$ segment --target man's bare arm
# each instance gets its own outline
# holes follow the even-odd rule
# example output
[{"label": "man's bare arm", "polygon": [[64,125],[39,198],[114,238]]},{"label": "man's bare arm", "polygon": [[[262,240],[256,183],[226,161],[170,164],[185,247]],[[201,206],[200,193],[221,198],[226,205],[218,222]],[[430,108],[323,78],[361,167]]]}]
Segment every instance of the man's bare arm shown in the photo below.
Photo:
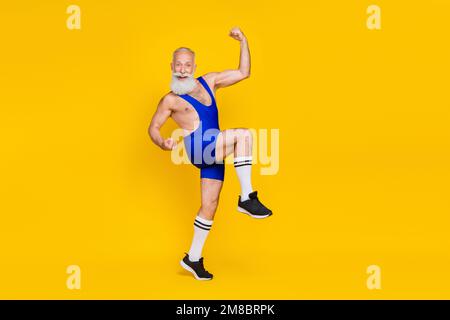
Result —
[{"label": "man's bare arm", "polygon": [[172,138],[164,139],[160,133],[160,129],[170,116],[172,112],[171,109],[171,102],[169,96],[166,96],[161,99],[158,105],[155,113],[152,118],[151,122],[148,129],[148,132],[152,141],[158,146],[164,150],[172,150],[176,145]]},{"label": "man's bare arm", "polygon": [[247,38],[239,28],[233,28],[230,32],[230,36],[236,40],[240,41],[240,58],[239,65],[238,69],[232,70],[225,70],[221,72],[213,73],[215,86],[217,88],[223,88],[234,84],[250,76],[250,65],[251,65],[249,48]]}]

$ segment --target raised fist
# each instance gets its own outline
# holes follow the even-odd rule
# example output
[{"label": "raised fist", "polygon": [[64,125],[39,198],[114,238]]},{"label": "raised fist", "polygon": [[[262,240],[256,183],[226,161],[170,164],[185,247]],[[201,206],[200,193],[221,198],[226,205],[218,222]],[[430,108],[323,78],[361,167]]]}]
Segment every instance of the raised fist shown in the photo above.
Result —
[{"label": "raised fist", "polygon": [[235,27],[231,29],[229,36],[236,40],[241,41],[245,39],[245,35],[243,33],[240,29],[239,27]]},{"label": "raised fist", "polygon": [[168,151],[175,149],[177,145],[177,143],[173,138],[169,138],[165,140],[164,141],[161,146],[162,149]]}]

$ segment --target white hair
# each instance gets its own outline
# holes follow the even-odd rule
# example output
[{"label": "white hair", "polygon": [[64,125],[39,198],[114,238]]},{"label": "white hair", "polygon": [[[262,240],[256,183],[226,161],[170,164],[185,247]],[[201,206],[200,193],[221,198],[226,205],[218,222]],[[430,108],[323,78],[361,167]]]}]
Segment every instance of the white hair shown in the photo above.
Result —
[{"label": "white hair", "polygon": [[175,55],[180,52],[188,52],[192,54],[195,60],[195,52],[189,48],[187,47],[180,47],[174,51],[173,54],[173,60],[175,59]]}]

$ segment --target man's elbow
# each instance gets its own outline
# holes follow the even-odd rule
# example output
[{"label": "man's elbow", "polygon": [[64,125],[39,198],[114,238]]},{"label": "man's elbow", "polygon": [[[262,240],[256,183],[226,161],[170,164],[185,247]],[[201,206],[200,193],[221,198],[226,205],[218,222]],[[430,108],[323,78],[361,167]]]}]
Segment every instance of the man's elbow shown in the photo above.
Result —
[{"label": "man's elbow", "polygon": [[155,130],[158,130],[155,126],[154,124],[150,124],[150,126],[148,128],[148,134],[150,138],[154,143],[155,141]]},{"label": "man's elbow", "polygon": [[240,80],[246,79],[250,77],[250,71],[243,71],[242,73],[241,71],[241,75],[242,79]]},{"label": "man's elbow", "polygon": [[152,124],[150,124],[147,130],[147,132],[151,139],[152,135],[152,130],[153,132]]}]

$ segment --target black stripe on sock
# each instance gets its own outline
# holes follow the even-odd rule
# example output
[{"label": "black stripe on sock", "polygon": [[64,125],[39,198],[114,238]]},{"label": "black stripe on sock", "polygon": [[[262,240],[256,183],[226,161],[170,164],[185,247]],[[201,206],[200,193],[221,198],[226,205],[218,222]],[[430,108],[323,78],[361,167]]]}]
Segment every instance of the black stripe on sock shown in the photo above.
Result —
[{"label": "black stripe on sock", "polygon": [[210,230],[210,228],[206,228],[202,226],[197,224],[197,223],[194,222],[194,226],[195,226],[201,229],[208,231]]},{"label": "black stripe on sock", "polygon": [[248,160],[234,161],[234,164],[246,163],[251,162],[253,161],[250,159]]},{"label": "black stripe on sock", "polygon": [[242,164],[234,165],[235,168],[243,166],[249,166],[253,164],[250,163],[245,163],[247,164]]},{"label": "black stripe on sock", "polygon": [[196,219],[195,218],[195,222],[196,222],[203,226],[207,227],[211,227],[212,226],[204,223],[203,223],[200,221]]}]

